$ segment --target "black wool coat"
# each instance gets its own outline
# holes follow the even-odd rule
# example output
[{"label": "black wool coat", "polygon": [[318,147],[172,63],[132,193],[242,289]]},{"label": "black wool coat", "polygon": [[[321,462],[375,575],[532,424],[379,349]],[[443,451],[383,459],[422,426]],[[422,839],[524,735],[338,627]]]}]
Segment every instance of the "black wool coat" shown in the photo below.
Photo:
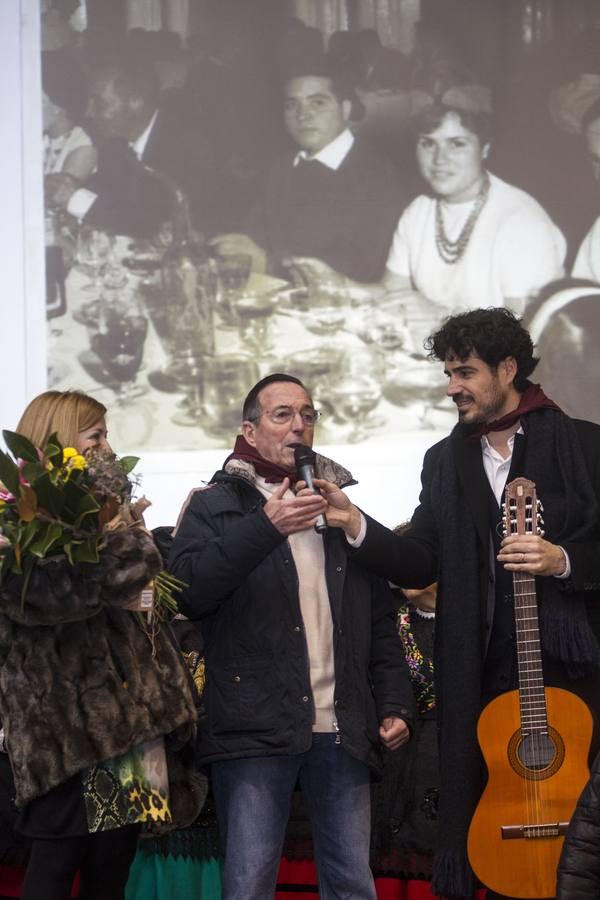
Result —
[{"label": "black wool coat", "polygon": [[[423,464],[421,500],[413,515],[410,533],[401,537],[369,518],[364,543],[351,556],[372,571],[406,587],[421,587],[438,580],[434,663],[438,726],[440,731],[440,812],[439,847],[440,871],[456,872],[464,857],[468,825],[484,785],[484,768],[477,749],[475,723],[485,701],[485,663],[491,655],[496,594],[494,555],[489,485],[484,471],[480,443],[467,441],[459,429],[427,451]],[[547,596],[556,591],[560,593],[560,605],[568,617],[577,604],[584,607],[591,632],[600,641],[600,516],[585,538],[558,540],[568,554],[571,567],[569,579],[535,578],[542,609]],[[574,439],[582,464],[581,478],[574,472],[575,486],[586,477],[600,509],[600,427],[593,423],[573,419]],[[543,651],[545,684],[568,689],[585,700],[596,715],[600,712],[600,669],[582,678],[569,678],[565,664]],[[440,500],[440,491],[450,483],[450,496],[458,496],[468,528],[459,535],[450,534],[457,521],[446,500]],[[516,434],[509,480],[522,474],[526,458],[527,437]],[[434,884],[437,893],[466,893],[470,886],[462,880],[458,888],[452,880]],[[545,446],[537,468],[550,472],[556,464],[554,446]],[[529,414],[546,422],[557,414],[550,409]],[[458,546],[457,557],[449,560],[447,546]],[[533,440],[534,424],[526,421],[525,427]],[[450,452],[453,466],[442,467]],[[543,501],[550,499],[538,485],[538,491]],[[546,503],[546,521],[553,506]],[[548,533],[547,539],[556,542],[556,534]]]},{"label": "black wool coat", "polygon": [[[206,664],[206,721],[200,724],[199,759],[202,763],[233,758],[303,753],[310,748],[314,715],[305,633],[299,604],[298,577],[289,544],[263,511],[264,497],[249,480],[219,471],[208,488],[193,492],[181,517],[170,557],[170,570],[189,585],[180,602],[185,615],[202,623]],[[350,754],[379,771],[381,763],[378,729],[382,718],[393,714],[412,722],[413,697],[402,649],[395,627],[395,602],[387,583],[374,577],[350,561],[342,546],[346,538],[339,529],[329,528],[324,538],[326,575],[334,627],[335,707],[342,742]]]},{"label": "black wool coat", "polygon": [[590,778],[578,802],[567,833],[558,867],[556,900],[599,900],[600,896],[600,753],[593,764]]}]

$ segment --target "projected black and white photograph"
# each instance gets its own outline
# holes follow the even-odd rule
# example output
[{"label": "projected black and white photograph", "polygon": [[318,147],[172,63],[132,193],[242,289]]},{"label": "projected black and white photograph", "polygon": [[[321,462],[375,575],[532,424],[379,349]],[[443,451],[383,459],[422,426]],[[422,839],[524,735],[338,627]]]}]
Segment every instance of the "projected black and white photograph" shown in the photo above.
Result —
[{"label": "projected black and white photograph", "polygon": [[[43,3],[41,26],[48,347],[48,385],[61,390],[75,384],[111,405],[113,433],[153,451],[229,445],[239,423],[240,402],[256,379],[276,370],[292,373],[311,384],[322,415],[319,435],[324,444],[379,442],[408,431],[446,430],[454,419],[440,370],[428,360],[424,341],[446,315],[478,306],[507,306],[528,321],[543,352],[544,381],[570,413],[599,415],[593,360],[600,245],[595,219],[600,197],[595,180],[600,130],[600,14],[595,3],[398,0],[297,0],[293,2],[78,2]],[[563,365],[572,374],[568,387],[560,375]]]}]

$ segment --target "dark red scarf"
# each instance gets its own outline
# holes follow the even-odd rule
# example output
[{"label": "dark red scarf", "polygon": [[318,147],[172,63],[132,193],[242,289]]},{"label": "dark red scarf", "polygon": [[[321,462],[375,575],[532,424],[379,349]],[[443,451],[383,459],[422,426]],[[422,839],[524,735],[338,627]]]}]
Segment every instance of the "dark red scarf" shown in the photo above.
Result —
[{"label": "dark red scarf", "polygon": [[257,474],[265,479],[266,483],[281,483],[286,477],[290,479],[290,486],[293,487],[297,479],[295,471],[290,472],[272,462],[263,458],[254,447],[247,442],[243,435],[238,435],[234,447],[233,452],[228,456],[223,465],[223,470],[230,460],[238,459],[251,463],[254,467]]},{"label": "dark red scarf", "polygon": [[521,397],[517,407],[499,419],[477,426],[474,431],[469,434],[469,440],[476,441],[489,432],[494,432],[507,430],[517,423],[522,416],[533,411],[545,408],[560,410],[556,403],[546,396],[539,384],[529,382]]}]

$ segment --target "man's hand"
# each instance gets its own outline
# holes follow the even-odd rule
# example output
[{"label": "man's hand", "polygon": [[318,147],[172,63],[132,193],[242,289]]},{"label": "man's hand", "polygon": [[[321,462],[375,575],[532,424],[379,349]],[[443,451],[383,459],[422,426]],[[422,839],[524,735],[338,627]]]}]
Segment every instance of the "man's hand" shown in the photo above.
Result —
[{"label": "man's hand", "polygon": [[326,501],[319,495],[312,492],[304,492],[302,496],[284,497],[290,483],[287,477],[273,494],[264,506],[264,511],[276,529],[285,536],[309,529],[315,525],[318,515],[325,512],[327,507]]},{"label": "man's hand", "polygon": [[410,731],[405,721],[398,717],[386,717],[381,724],[379,730],[379,735],[382,742],[388,750],[395,750],[410,740]]},{"label": "man's hand", "polygon": [[564,574],[566,567],[566,560],[565,555],[561,547],[552,543],[537,535],[513,535],[504,538],[497,559],[509,571],[526,573],[539,576],[558,576]]},{"label": "man's hand", "polygon": [[289,270],[290,276],[295,286],[308,288],[309,296],[329,297],[332,302],[370,302],[373,298],[373,286],[359,283],[338,272],[329,265],[318,258],[293,256],[283,260],[283,265]]},{"label": "man's hand", "polygon": [[349,537],[354,539],[358,536],[361,526],[361,517],[358,508],[354,506],[345,493],[336,485],[323,479],[314,478],[314,486],[319,489],[327,502],[325,513],[329,526],[342,528]]},{"label": "man's hand", "polygon": [[45,202],[48,207],[66,210],[71,197],[80,185],[73,176],[65,173],[52,173],[45,176],[44,185]]},{"label": "man's hand", "polygon": [[266,271],[266,253],[258,244],[247,235],[235,233],[219,234],[211,239],[209,243],[216,251],[219,255],[224,257],[239,254],[246,254],[252,257],[252,271],[263,273]]}]

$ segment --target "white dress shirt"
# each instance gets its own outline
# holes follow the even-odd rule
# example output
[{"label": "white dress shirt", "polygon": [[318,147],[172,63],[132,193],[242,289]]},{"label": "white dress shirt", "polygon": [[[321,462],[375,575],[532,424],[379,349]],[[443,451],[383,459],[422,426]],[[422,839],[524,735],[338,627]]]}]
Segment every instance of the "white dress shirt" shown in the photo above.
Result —
[{"label": "white dress shirt", "polygon": [[336,170],[340,167],[353,145],[355,139],[350,130],[346,128],[332,141],[319,151],[312,156],[307,150],[300,150],[296,155],[293,162],[295,168],[301,160],[318,161],[331,170]]}]

